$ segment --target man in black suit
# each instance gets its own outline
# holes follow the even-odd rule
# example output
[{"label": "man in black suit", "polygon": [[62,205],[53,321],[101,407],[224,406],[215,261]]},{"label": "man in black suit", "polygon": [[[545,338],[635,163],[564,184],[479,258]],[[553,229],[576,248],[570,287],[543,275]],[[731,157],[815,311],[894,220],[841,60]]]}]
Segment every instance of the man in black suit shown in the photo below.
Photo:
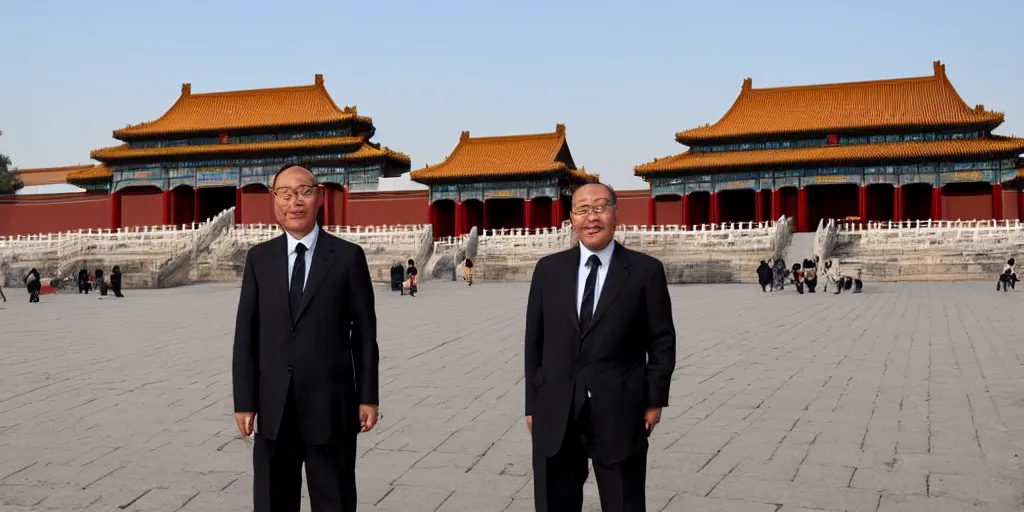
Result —
[{"label": "man in black suit", "polygon": [[256,512],[299,511],[303,462],[306,468],[307,486],[313,511],[356,511],[355,453],[357,433],[370,431],[378,420],[378,352],[374,298],[367,260],[361,247],[328,234],[316,224],[316,215],[323,203],[323,189],[308,170],[301,167],[289,167],[275,175],[273,186],[275,216],[286,234],[255,246],[247,253],[238,308],[233,355],[233,384],[236,423],[244,437],[255,431],[254,466],[254,502]]},{"label": "man in black suit", "polygon": [[592,458],[603,511],[645,511],[645,485],[648,437],[659,422],[662,408],[668,405],[670,381],[675,364],[675,334],[664,266],[657,259],[625,248],[614,241],[616,197],[611,187],[595,182],[577,189],[572,197],[571,224],[580,242],[579,247],[544,257],[536,265],[529,294],[525,339],[526,420],[533,437],[535,506],[537,511],[552,512],[581,511],[583,503],[583,486],[588,476],[588,458]]}]

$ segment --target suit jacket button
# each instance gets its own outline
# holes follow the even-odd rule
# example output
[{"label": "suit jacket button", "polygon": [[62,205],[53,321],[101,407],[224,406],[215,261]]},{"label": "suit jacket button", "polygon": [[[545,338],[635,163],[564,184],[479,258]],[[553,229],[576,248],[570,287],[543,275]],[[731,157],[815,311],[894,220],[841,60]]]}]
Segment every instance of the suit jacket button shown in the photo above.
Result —
[{"label": "suit jacket button", "polygon": [[290,374],[292,371],[292,366],[290,365],[288,367],[287,365],[287,370]]}]

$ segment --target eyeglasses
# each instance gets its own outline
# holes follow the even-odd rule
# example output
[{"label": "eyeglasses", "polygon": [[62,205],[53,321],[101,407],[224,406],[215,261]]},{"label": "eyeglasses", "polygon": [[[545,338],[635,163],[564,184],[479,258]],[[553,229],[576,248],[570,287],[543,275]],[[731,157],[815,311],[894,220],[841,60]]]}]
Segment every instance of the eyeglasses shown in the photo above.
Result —
[{"label": "eyeglasses", "polygon": [[312,198],[317,188],[316,186],[301,186],[296,188],[284,187],[277,187],[272,190],[275,197],[285,201],[289,201],[297,195],[303,199]]},{"label": "eyeglasses", "polygon": [[616,209],[616,205],[611,203],[592,206],[588,205],[583,205],[576,207],[571,210],[572,214],[579,217],[584,217],[590,213],[601,214],[607,211],[613,211]]}]

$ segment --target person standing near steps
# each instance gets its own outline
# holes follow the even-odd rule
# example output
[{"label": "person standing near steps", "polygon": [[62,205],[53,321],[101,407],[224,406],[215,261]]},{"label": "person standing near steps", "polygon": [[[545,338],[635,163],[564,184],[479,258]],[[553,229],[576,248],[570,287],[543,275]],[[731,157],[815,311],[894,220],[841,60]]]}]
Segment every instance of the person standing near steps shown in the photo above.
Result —
[{"label": "person standing near steps", "polygon": [[255,431],[254,462],[254,503],[256,512],[299,512],[303,467],[304,463],[312,512],[355,511],[357,502],[355,468],[357,433],[373,430],[378,418],[379,390],[379,353],[373,291],[367,260],[362,247],[331,235],[316,225],[316,215],[323,203],[324,190],[306,168],[295,166],[283,169],[273,178],[274,213],[285,234],[253,247],[246,256],[236,323],[232,366],[235,419],[241,435],[248,436]]},{"label": "person standing near steps", "polygon": [[580,246],[545,257],[536,264],[528,299],[525,336],[525,394],[526,423],[532,434],[535,508],[542,512],[581,512],[584,484],[588,476],[588,458],[593,460],[603,512],[644,512],[648,438],[660,421],[662,408],[668,405],[670,385],[676,357],[676,338],[664,265],[653,257],[627,249],[614,241],[616,198],[613,189],[598,182],[579,187],[572,196],[571,222]]}]

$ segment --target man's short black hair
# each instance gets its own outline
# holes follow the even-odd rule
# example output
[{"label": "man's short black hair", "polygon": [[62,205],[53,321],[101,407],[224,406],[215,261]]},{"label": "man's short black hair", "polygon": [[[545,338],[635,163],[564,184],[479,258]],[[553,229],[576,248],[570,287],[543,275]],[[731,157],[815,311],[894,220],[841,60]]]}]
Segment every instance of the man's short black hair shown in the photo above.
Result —
[{"label": "man's short black hair", "polygon": [[608,190],[610,196],[610,200],[609,204],[617,205],[617,196],[615,190],[609,185],[598,180],[590,180],[577,186],[572,192],[574,196],[576,191],[585,186],[593,184],[600,185],[604,187]]},{"label": "man's short black hair", "polygon": [[316,177],[308,167],[302,164],[287,164],[279,169],[273,176],[270,186],[270,189],[273,190],[276,183],[276,180],[281,173],[288,169],[295,167],[300,167],[308,171],[313,178],[314,182],[313,184],[314,186],[318,185],[318,181]]}]

